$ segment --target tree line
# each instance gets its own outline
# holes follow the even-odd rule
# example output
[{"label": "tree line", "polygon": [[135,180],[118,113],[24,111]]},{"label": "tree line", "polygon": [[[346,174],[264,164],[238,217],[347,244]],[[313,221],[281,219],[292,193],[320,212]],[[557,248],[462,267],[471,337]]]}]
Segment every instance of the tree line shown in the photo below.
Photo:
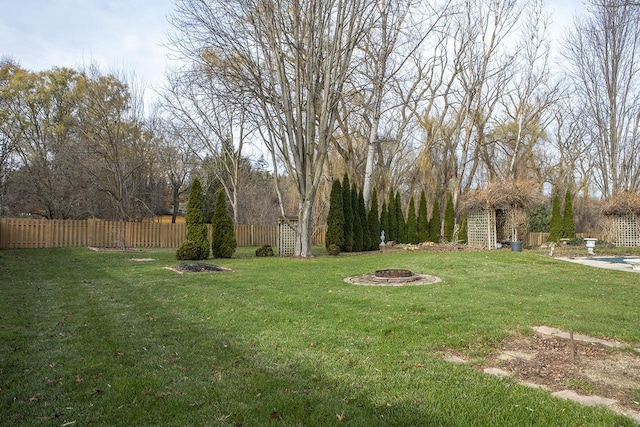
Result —
[{"label": "tree line", "polygon": [[359,189],[368,212],[374,207],[373,193],[384,194],[387,211],[392,203],[410,213],[411,198],[434,209],[451,203],[456,210],[467,193],[497,181],[531,181],[549,197],[543,206],[535,207],[548,223],[554,194],[572,193],[578,226],[589,224],[588,207],[596,200],[640,188],[640,62],[635,60],[640,43],[640,7],[624,0],[587,1],[584,15],[577,17],[561,41],[550,39],[551,13],[542,0],[445,0],[434,2],[407,0],[300,0],[295,2],[270,0],[185,0],[177,3],[170,19],[173,28],[167,43],[182,65],[167,71],[167,85],[160,90],[160,105],[145,113],[138,93],[123,77],[100,73],[97,69],[28,72],[9,60],[3,61],[0,76],[0,207],[5,214],[37,210],[47,217],[76,217],[139,218],[172,208],[175,215],[195,177],[200,177],[211,210],[218,190],[224,190],[234,222],[274,221],[277,216],[298,216],[296,255],[309,257],[312,225],[328,220],[332,184],[346,173]]},{"label": "tree line", "polygon": [[461,229],[456,229],[456,217],[452,195],[448,198],[443,218],[437,199],[433,204],[429,216],[425,194],[421,193],[417,211],[413,195],[406,209],[403,208],[400,193],[391,189],[387,199],[383,200],[380,212],[376,188],[372,190],[370,209],[366,207],[362,190],[354,183],[350,184],[349,177],[345,174],[342,181],[334,179],[331,188],[325,245],[329,254],[337,255],[341,252],[357,252],[378,250],[382,242],[388,244],[392,242],[410,244],[452,242],[466,242],[466,222],[462,221]]}]

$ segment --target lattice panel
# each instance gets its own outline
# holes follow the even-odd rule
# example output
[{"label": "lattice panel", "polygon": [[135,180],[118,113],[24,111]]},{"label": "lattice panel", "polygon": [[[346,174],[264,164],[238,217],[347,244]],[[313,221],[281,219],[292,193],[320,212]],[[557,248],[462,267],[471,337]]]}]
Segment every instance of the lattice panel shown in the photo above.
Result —
[{"label": "lattice panel", "polygon": [[627,247],[636,246],[640,246],[640,232],[638,218],[634,213],[629,215],[617,217],[615,222],[616,238],[615,246],[622,246]]},{"label": "lattice panel", "polygon": [[294,226],[296,226],[298,220],[291,220],[291,218],[288,223],[286,220],[279,220],[279,242],[278,247],[280,256],[290,256],[295,253],[296,235],[296,230],[289,225],[289,222]]},{"label": "lattice panel", "polygon": [[470,212],[467,218],[468,228],[468,244],[470,247],[484,249],[492,249],[496,247],[496,223],[495,210],[482,210]]}]

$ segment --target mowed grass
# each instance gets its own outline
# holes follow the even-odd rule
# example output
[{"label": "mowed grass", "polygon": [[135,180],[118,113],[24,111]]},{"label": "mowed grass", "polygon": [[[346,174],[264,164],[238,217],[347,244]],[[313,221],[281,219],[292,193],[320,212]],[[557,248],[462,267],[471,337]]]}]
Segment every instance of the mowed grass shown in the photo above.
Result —
[{"label": "mowed grass", "polygon": [[[635,423],[602,407],[584,407],[479,371],[472,366],[499,349],[501,340],[513,334],[531,334],[531,327],[544,324],[595,336],[617,339],[637,346],[640,341],[640,274],[595,269],[554,260],[535,252],[514,253],[506,251],[449,253],[410,252],[315,258],[311,260],[251,257],[251,249],[243,249],[237,258],[206,262],[230,268],[233,272],[177,274],[162,267],[177,266],[173,251],[148,250],[143,253],[99,253],[84,249],[0,250],[0,411],[3,425],[85,425],[328,426],[629,426]],[[442,277],[443,283],[412,287],[365,287],[343,283],[343,278],[383,268],[405,268]],[[451,351],[462,354],[473,363],[458,365],[442,360],[442,354]],[[133,262],[130,258],[154,258],[147,262]]]}]

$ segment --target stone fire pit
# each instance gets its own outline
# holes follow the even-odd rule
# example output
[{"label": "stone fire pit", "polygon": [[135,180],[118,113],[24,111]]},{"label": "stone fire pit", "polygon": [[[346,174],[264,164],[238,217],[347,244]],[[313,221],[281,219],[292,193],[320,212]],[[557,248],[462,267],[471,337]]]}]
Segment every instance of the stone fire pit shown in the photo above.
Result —
[{"label": "stone fire pit", "polygon": [[374,286],[411,286],[422,285],[441,282],[442,281],[439,277],[422,274],[416,274],[409,270],[405,269],[382,269],[374,271],[376,273],[349,277],[345,279],[345,282],[357,285]]}]

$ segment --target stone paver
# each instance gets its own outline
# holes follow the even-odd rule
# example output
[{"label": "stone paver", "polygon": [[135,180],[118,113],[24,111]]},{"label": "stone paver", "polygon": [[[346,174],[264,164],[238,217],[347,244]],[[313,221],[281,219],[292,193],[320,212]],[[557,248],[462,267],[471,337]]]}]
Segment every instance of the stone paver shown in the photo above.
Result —
[{"label": "stone paver", "polygon": [[[578,334],[574,334],[573,337],[574,341],[583,343],[594,344],[599,344],[607,347],[618,348],[624,347],[624,344],[617,341],[613,341],[600,339],[591,337],[584,335]],[[553,336],[560,338],[570,340],[570,333],[561,330],[556,328],[545,326],[538,326],[533,328],[535,332],[539,333],[544,335]]]},{"label": "stone paver", "polygon": [[584,395],[580,395],[574,391],[570,390],[564,390],[552,393],[553,396],[568,400],[571,400],[582,404],[588,406],[594,406],[598,405],[611,406],[615,405],[618,402],[615,400],[602,397],[595,395],[586,396]]}]

